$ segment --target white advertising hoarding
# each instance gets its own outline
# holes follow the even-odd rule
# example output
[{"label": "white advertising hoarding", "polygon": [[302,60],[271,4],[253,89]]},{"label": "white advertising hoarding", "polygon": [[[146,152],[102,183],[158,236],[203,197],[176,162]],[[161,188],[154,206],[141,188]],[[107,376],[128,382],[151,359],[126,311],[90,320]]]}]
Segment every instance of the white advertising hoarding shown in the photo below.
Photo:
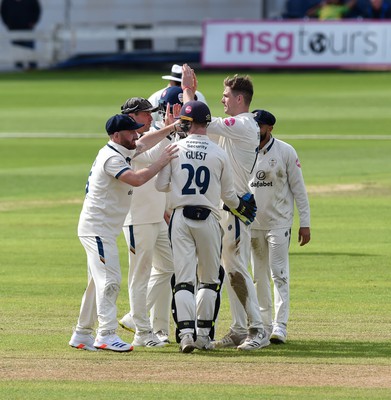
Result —
[{"label": "white advertising hoarding", "polygon": [[330,67],[353,66],[391,66],[391,20],[381,21],[358,21],[354,20],[334,21],[241,21],[234,20],[230,21],[205,21],[203,27],[203,38],[202,65],[206,67],[226,67],[231,66],[254,67]]}]

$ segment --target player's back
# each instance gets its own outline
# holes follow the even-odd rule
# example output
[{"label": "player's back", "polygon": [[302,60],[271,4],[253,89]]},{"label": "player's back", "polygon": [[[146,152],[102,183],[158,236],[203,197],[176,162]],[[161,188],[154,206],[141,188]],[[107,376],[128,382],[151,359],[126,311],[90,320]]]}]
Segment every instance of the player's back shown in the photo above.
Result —
[{"label": "player's back", "polygon": [[[215,215],[219,218],[219,213],[218,209],[222,190],[226,190],[229,185],[222,177],[229,161],[226,153],[206,135],[200,135],[192,134],[185,139],[181,140],[176,143],[179,147],[178,158],[171,161],[171,206],[175,208],[189,205],[210,208]],[[230,189],[232,194],[234,193],[232,184]]]}]

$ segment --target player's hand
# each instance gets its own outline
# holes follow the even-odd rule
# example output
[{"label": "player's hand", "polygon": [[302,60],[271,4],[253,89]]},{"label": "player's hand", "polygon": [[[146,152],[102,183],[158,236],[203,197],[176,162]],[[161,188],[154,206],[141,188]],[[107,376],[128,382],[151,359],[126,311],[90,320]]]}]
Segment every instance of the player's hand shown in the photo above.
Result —
[{"label": "player's hand", "polygon": [[178,120],[180,117],[180,113],[182,106],[182,105],[178,103],[173,105],[173,116],[174,120]]},{"label": "player's hand", "polygon": [[[192,92],[192,96],[194,97],[198,84],[196,76],[194,70],[190,68],[189,64],[184,64],[182,67],[182,90],[184,90],[187,88],[191,90]],[[184,95],[188,96],[189,94],[188,93],[184,93]]]},{"label": "player's hand", "polygon": [[164,123],[166,127],[174,122],[173,114],[171,112],[171,108],[170,103],[167,103],[166,109]]},{"label": "player's hand", "polygon": [[230,212],[237,217],[246,225],[250,225],[254,221],[256,214],[257,209],[255,199],[253,194],[247,193],[241,197],[238,195],[240,201],[239,206],[235,209],[229,209]]},{"label": "player's hand", "polygon": [[172,212],[171,211],[167,211],[167,209],[164,213],[164,219],[167,225],[169,225]]},{"label": "player's hand", "polygon": [[310,228],[308,227],[300,227],[298,233],[298,241],[300,244],[300,246],[303,246],[307,244],[310,240]]},{"label": "player's hand", "polygon": [[171,125],[173,123],[180,118],[180,111],[182,107],[181,104],[178,103],[173,105],[172,108],[172,114],[171,112],[171,108],[169,103],[168,103],[166,108],[165,126]]},{"label": "player's hand", "polygon": [[159,162],[162,168],[168,164],[171,160],[178,157],[178,155],[176,154],[179,150],[179,148],[174,144],[170,144],[168,145],[167,145],[159,158]]}]

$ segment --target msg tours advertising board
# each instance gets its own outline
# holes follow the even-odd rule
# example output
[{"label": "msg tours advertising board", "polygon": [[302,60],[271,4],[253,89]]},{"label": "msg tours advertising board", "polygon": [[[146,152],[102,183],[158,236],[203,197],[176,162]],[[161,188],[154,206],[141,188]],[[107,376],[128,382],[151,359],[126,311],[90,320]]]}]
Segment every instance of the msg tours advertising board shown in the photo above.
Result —
[{"label": "msg tours advertising board", "polygon": [[203,28],[203,41],[202,64],[206,67],[225,67],[230,66],[253,67],[305,67],[379,66],[391,66],[391,20],[385,21],[315,21],[238,21],[205,21]]}]

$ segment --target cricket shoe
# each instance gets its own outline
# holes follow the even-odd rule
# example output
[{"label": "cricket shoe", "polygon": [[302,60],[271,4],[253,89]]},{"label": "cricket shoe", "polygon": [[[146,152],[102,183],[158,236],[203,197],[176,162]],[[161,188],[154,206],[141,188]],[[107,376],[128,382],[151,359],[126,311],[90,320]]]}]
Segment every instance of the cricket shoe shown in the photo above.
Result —
[{"label": "cricket shoe", "polygon": [[215,342],[214,345],[215,348],[235,348],[241,344],[246,340],[247,335],[246,333],[242,334],[237,333],[230,329],[230,330],[222,339]]},{"label": "cricket shoe", "polygon": [[155,334],[160,341],[168,344],[170,343],[169,336],[167,332],[163,330],[158,330],[160,331],[155,332]]},{"label": "cricket shoe", "polygon": [[94,346],[95,337],[91,334],[85,334],[79,333],[75,330],[69,342],[69,345],[75,348],[84,350],[93,351],[97,351],[97,350]]},{"label": "cricket shoe", "polygon": [[197,335],[197,339],[195,342],[195,348],[201,350],[213,350],[215,347],[215,342],[211,340],[209,336],[201,336]]},{"label": "cricket shoe", "polygon": [[136,327],[133,319],[131,315],[129,313],[125,315],[124,316],[120,321],[119,319],[119,325],[123,328],[133,333],[137,332],[136,331]]},{"label": "cricket shoe", "polygon": [[160,341],[158,337],[151,331],[148,332],[140,333],[136,333],[133,340],[132,345],[135,347],[145,347],[149,348],[154,347],[163,347],[168,343]]},{"label": "cricket shoe", "polygon": [[133,346],[131,344],[124,342],[116,333],[110,333],[112,334],[102,335],[98,334],[95,339],[94,346],[98,349],[115,351],[116,352],[129,352],[133,350]]},{"label": "cricket shoe", "polygon": [[287,339],[287,330],[280,326],[275,326],[273,329],[273,330],[270,337],[270,342],[271,342],[275,344],[282,344],[286,343]]},{"label": "cricket shoe", "polygon": [[270,341],[267,335],[263,330],[255,329],[249,329],[249,332],[244,342],[238,346],[237,347],[238,350],[243,350],[247,351],[260,349],[266,347],[270,345]]},{"label": "cricket shoe", "polygon": [[194,336],[190,333],[186,334],[185,334],[181,340],[180,345],[180,351],[183,353],[190,353],[195,349],[195,345],[193,337]]}]

